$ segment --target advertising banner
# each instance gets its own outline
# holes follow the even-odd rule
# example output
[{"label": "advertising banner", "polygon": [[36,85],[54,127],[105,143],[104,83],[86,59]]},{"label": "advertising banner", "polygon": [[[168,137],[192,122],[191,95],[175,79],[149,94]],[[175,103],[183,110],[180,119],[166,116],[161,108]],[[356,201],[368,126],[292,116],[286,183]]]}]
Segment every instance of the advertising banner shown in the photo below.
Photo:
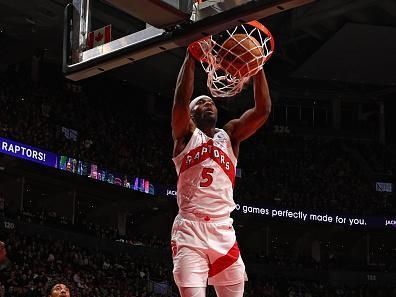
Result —
[{"label": "advertising banner", "polygon": [[51,167],[57,167],[57,155],[39,148],[32,147],[12,140],[0,137],[0,152],[17,158],[23,159]]}]

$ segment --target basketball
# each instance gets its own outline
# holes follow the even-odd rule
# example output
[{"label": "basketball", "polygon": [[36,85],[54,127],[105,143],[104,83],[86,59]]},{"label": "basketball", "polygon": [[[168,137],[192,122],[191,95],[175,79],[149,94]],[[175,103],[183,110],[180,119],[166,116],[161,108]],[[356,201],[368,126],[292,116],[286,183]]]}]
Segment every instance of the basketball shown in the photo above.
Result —
[{"label": "basketball", "polygon": [[224,71],[236,77],[244,77],[254,75],[263,64],[264,60],[263,53],[263,49],[260,43],[253,37],[246,34],[235,34],[227,39],[222,45],[218,55],[220,59],[220,64]]}]

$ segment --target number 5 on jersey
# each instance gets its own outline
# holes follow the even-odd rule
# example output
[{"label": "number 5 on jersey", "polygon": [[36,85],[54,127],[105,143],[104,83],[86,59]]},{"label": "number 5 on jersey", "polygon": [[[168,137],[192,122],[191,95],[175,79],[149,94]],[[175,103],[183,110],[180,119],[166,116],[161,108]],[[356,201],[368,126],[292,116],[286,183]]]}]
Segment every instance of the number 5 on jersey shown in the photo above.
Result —
[{"label": "number 5 on jersey", "polygon": [[211,185],[213,181],[213,177],[212,175],[214,171],[214,169],[212,168],[204,167],[202,170],[201,174],[201,178],[203,179],[200,183],[200,187],[207,187]]}]

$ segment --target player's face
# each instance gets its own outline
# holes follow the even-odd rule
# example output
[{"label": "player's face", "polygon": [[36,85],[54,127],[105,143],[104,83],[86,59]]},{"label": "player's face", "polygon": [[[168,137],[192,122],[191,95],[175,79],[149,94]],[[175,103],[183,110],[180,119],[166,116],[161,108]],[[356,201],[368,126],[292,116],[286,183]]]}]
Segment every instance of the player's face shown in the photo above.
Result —
[{"label": "player's face", "polygon": [[69,289],[66,285],[62,284],[57,284],[52,288],[50,297],[70,297],[70,293]]},{"label": "player's face", "polygon": [[197,102],[192,110],[192,112],[193,118],[197,121],[208,120],[215,121],[216,123],[217,117],[217,109],[212,99],[208,97],[204,97],[197,101]]}]

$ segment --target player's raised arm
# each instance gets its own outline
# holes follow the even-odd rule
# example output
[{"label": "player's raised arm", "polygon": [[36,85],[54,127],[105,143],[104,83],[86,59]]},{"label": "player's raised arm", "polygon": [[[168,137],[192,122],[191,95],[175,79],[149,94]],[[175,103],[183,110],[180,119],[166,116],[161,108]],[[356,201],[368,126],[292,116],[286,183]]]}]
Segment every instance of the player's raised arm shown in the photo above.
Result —
[{"label": "player's raised arm", "polygon": [[271,101],[268,86],[265,75],[263,70],[261,70],[253,77],[254,81],[254,94],[255,106],[247,111],[238,119],[234,119],[229,122],[224,126],[224,130],[228,133],[234,146],[239,144],[242,141],[246,139],[256,132],[267,120],[269,115],[271,111]]},{"label": "player's raised arm", "polygon": [[190,54],[188,50],[186,56],[186,57],[178,75],[175,92],[172,113],[172,133],[174,141],[181,140],[189,133],[193,124],[190,118],[189,104],[193,93],[194,85],[194,80],[195,62],[194,58]]}]

